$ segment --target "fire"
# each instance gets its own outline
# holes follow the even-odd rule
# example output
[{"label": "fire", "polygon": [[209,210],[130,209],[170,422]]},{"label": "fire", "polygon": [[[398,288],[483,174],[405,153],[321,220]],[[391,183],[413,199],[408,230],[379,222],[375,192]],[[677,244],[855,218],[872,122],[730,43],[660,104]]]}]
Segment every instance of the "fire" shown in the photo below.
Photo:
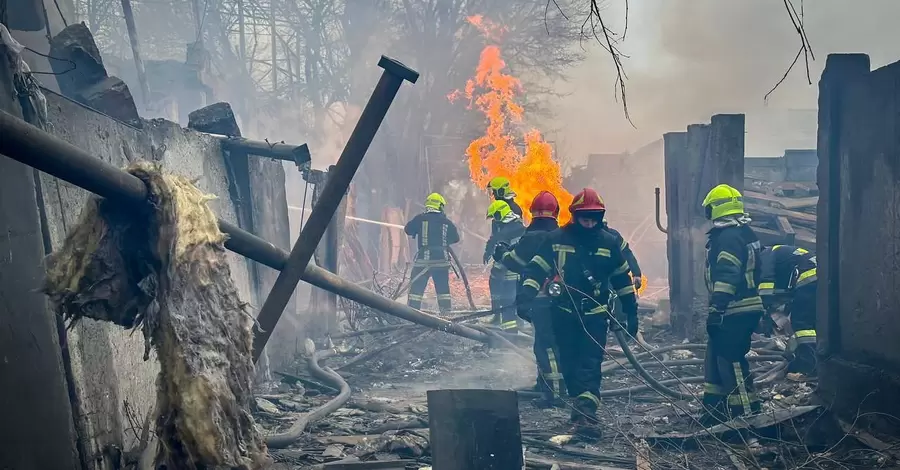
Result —
[{"label": "fire", "polygon": [[[498,43],[506,28],[502,28],[478,15],[467,18],[469,23],[479,29],[489,43],[482,51],[475,75],[472,79],[468,80],[463,91],[457,90],[447,95],[451,103],[463,95],[469,100],[469,107],[474,106],[483,113],[488,123],[484,135],[472,141],[466,150],[472,182],[484,189],[492,178],[499,176],[508,178],[516,195],[515,199],[526,212],[526,218],[530,219],[527,209],[535,196],[541,191],[549,191],[556,196],[562,209],[559,216],[561,225],[569,221],[570,215],[566,209],[573,200],[573,196],[563,188],[560,164],[553,159],[552,148],[542,137],[537,129],[521,132],[524,110],[516,101],[516,96],[523,91],[521,83],[517,78],[503,72],[506,66]],[[520,149],[524,142],[524,154]]]}]

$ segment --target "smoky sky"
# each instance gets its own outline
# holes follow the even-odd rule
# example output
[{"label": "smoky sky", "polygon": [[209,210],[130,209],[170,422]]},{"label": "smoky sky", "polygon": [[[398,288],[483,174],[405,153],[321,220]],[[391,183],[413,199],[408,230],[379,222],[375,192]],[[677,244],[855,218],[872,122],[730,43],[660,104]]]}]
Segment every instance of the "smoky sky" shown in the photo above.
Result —
[{"label": "smoky sky", "polygon": [[[616,102],[613,87],[614,73],[608,56],[597,47],[589,47],[588,59],[572,72],[572,80],[560,86],[572,94],[559,102],[556,123],[570,158],[577,160],[589,153],[633,150],[660,137],[665,132],[682,130],[690,123],[707,122],[713,113],[747,113],[747,154],[773,154],[780,148],[799,145],[814,138],[817,82],[828,53],[861,52],[871,55],[873,69],[900,59],[900,29],[895,24],[900,15],[900,0],[804,0],[804,23],[816,60],[809,65],[813,86],[808,85],[803,58],[767,102],[762,98],[780,80],[801,45],[781,0],[631,0],[629,32],[621,48],[631,57],[625,60],[628,105],[636,130],[624,119],[621,102]],[[612,17],[621,16],[621,0],[608,0],[606,13]],[[799,10],[801,0],[793,0]]]}]

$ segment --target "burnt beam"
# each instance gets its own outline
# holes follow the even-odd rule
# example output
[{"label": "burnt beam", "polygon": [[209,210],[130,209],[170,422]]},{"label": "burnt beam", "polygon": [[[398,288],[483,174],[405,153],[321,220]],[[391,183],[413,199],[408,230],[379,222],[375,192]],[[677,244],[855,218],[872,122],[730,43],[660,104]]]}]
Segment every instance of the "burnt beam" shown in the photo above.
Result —
[{"label": "burnt beam", "polygon": [[288,260],[275,282],[257,317],[253,354],[255,360],[259,358],[287,303],[308,265],[312,256],[348,189],[349,185],[397,93],[404,81],[417,82],[418,73],[396,61],[383,56],[378,64],[384,70],[337,163],[331,171],[320,196],[292,249]]},{"label": "burnt beam", "polygon": [[[0,154],[75,185],[100,196],[123,204],[136,205],[147,204],[146,186],[136,177],[8,113],[0,111]],[[411,322],[434,329],[482,342],[490,342],[490,338],[480,331],[427,314],[372,292],[314,265],[308,265],[302,275],[302,279],[317,287],[333,292],[348,299]],[[219,228],[229,236],[225,244],[227,249],[278,270],[282,270],[288,259],[288,253],[272,244],[219,218]]]}]

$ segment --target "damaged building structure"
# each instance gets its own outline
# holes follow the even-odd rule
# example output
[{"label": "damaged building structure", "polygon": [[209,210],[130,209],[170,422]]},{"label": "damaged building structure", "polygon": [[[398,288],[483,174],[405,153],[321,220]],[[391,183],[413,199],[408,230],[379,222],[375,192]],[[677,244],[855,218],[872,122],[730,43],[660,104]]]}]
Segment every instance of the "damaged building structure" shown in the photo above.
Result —
[{"label": "damaged building structure", "polygon": [[[111,469],[134,463],[154,409],[157,362],[143,360],[143,338],[117,326],[87,319],[67,326],[40,292],[44,256],[60,248],[87,199],[87,187],[118,195],[130,180],[113,170],[144,159],[193,180],[201,190],[217,197],[211,204],[230,240],[228,258],[233,280],[243,300],[262,309],[255,353],[271,361],[286,361],[295,351],[263,350],[269,335],[296,334],[292,329],[273,329],[281,316],[297,312],[291,294],[300,279],[355,301],[423,325],[482,342],[491,342],[483,331],[424,314],[367,291],[315,266],[306,267],[316,245],[291,248],[282,160],[308,166],[309,152],[304,145],[271,146],[244,139],[228,104],[218,103],[185,113],[185,109],[169,110],[173,118],[188,117],[188,129],[163,119],[143,120],[128,85],[108,72],[87,28],[77,24],[62,28],[44,48],[64,61],[49,65],[59,74],[40,84],[23,70],[21,50],[5,38],[0,47],[0,105],[3,126],[0,138],[0,208],[0,264],[0,423],[4,452],[0,453],[0,468]],[[673,330],[684,337],[696,337],[706,306],[702,271],[704,221],[698,202],[712,182],[726,182],[742,190],[776,224],[756,228],[766,241],[805,243],[816,248],[820,264],[819,345],[822,368],[818,396],[842,422],[854,422],[864,413],[900,416],[893,392],[900,389],[900,346],[891,340],[900,330],[900,246],[900,68],[900,62],[872,71],[865,55],[831,55],[820,83],[817,171],[817,207],[811,220],[797,207],[778,206],[777,196],[745,185],[753,180],[810,182],[811,154],[787,152],[781,162],[748,162],[744,156],[744,116],[737,114],[712,116],[710,124],[694,125],[664,137],[666,178],[665,196],[667,244]],[[46,20],[38,2],[11,2],[0,18],[16,39],[44,29]],[[381,119],[403,80],[415,82],[417,73],[383,58],[388,84],[380,82],[372,99],[380,106]],[[349,141],[344,153],[361,159],[380,122],[378,109],[359,118],[365,134]],[[321,239],[335,210],[311,216],[308,234]],[[872,432],[896,436],[898,424],[887,419],[868,419]],[[347,187],[325,184],[320,198],[336,207]],[[335,169],[334,180],[348,183],[356,168]],[[459,450],[444,443],[436,447],[448,459]],[[77,167],[87,155],[107,165]],[[453,401],[451,397],[435,395],[428,402]],[[507,400],[498,403],[505,413],[514,413]],[[106,171],[98,181],[90,172]],[[198,106],[212,100],[197,98]],[[521,448],[521,435],[512,440]]]}]

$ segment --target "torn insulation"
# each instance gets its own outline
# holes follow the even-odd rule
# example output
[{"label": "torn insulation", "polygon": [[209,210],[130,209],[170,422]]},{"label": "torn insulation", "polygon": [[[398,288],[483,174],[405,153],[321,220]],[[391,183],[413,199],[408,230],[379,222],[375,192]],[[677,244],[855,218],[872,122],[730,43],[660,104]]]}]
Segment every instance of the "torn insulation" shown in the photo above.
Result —
[{"label": "torn insulation", "polygon": [[114,323],[126,328],[141,328],[146,341],[145,360],[152,346],[161,365],[158,387],[156,431],[159,441],[156,465],[171,469],[232,468],[259,469],[268,463],[267,450],[250,414],[251,386],[253,367],[251,356],[253,322],[233,283],[224,248],[225,235],[218,229],[216,216],[206,204],[212,198],[181,177],[164,174],[159,166],[141,161],[126,170],[147,184],[149,201],[144,208],[124,208],[112,201],[91,196],[76,227],[69,233],[61,250],[49,255],[45,291],[70,324],[85,317]]}]

